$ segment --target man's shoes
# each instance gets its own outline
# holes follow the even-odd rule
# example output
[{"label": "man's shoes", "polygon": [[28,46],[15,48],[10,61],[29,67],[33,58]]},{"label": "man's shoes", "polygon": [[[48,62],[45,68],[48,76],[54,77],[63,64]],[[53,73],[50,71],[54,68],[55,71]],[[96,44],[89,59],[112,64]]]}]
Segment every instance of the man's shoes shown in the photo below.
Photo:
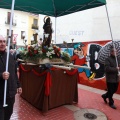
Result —
[{"label": "man's shoes", "polygon": [[109,105],[111,108],[116,109],[116,107],[113,103],[113,105]]},{"label": "man's shoes", "polygon": [[104,96],[103,94],[102,96],[101,96],[106,104],[107,104],[107,101],[105,97]]}]

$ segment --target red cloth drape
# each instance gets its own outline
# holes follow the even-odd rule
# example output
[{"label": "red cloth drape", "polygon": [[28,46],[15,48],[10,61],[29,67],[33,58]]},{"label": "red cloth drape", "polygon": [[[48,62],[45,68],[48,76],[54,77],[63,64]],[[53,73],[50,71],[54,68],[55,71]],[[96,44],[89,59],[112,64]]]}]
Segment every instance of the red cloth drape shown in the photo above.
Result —
[{"label": "red cloth drape", "polygon": [[44,86],[45,84],[45,95],[48,96],[49,96],[50,92],[50,88],[52,84],[51,77],[51,76],[50,72],[47,72],[47,70],[41,73],[36,72],[34,68],[33,70],[33,68],[29,70],[25,70],[25,69],[21,63],[20,65],[20,69],[24,71],[24,72],[28,72],[32,71],[35,75],[39,76],[43,76],[43,75],[47,74],[45,82]]},{"label": "red cloth drape", "polygon": [[51,76],[50,72],[47,72],[46,80],[44,86],[45,84],[45,95],[48,96],[49,96],[50,92],[50,88],[52,84],[51,80]]},{"label": "red cloth drape", "polygon": [[30,72],[32,70],[25,70],[22,64],[20,64],[20,69],[21,69],[25,72]]},{"label": "red cloth drape", "polygon": [[45,71],[41,73],[36,72],[33,68],[32,71],[35,75],[40,76],[44,75],[48,72],[46,71]]},{"label": "red cloth drape", "polygon": [[[41,73],[36,72],[35,69],[32,68],[31,70],[25,70],[25,69],[21,63],[20,65],[20,69],[24,71],[24,72],[28,72],[32,71],[35,75],[40,76],[47,74],[44,86],[45,86],[45,95],[48,96],[49,96],[50,92],[50,88],[52,84],[52,78],[50,72],[51,71],[47,71],[47,70]],[[72,70],[74,71],[65,70],[68,75],[73,75],[77,73],[78,75],[78,81],[79,79],[79,74],[77,69]],[[53,67],[49,70],[56,70],[57,69]]]},{"label": "red cloth drape", "polygon": [[73,71],[66,70],[66,73],[69,75],[73,75],[77,73],[77,75],[78,83],[80,81],[78,69],[74,69]]}]

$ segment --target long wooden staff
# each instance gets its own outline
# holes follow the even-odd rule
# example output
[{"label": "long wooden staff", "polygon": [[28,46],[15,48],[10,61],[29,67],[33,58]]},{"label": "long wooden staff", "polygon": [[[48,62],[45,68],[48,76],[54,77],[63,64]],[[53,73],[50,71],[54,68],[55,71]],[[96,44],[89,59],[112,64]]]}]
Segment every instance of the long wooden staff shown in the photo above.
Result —
[{"label": "long wooden staff", "polygon": [[81,68],[88,69],[92,69],[90,67],[77,65],[66,64],[64,65],[69,66],[75,68]]},{"label": "long wooden staff", "polygon": [[56,68],[64,69],[67,70],[71,70],[71,67],[62,66],[56,65],[50,65]]},{"label": "long wooden staff", "polygon": [[[54,65],[50,64],[50,66],[57,68],[68,70],[71,70],[71,67],[62,66],[58,65]],[[25,63],[28,65],[35,65],[37,64],[31,63]],[[17,59],[17,60],[23,62],[27,62],[21,59]]]}]

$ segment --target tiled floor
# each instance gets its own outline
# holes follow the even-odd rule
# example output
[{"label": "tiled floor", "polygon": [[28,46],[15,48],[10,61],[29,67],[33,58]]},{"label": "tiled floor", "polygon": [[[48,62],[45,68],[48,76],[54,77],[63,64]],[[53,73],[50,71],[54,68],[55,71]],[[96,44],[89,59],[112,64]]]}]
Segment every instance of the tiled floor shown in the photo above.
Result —
[{"label": "tiled floor", "polygon": [[[10,120],[78,120],[75,116],[76,112],[80,113],[78,114],[82,114],[83,113],[79,111],[84,111],[88,110],[89,112],[89,109],[94,111],[102,112],[106,116],[108,120],[119,120],[120,118],[120,95],[115,94],[114,96],[115,102],[116,107],[117,105],[117,109],[115,110],[111,108],[106,104],[103,101],[101,97],[101,94],[105,92],[105,91],[97,89],[82,85],[78,85],[79,87],[78,91],[79,95],[79,100],[77,105],[67,105],[63,106],[53,109],[49,110],[44,116],[42,113],[42,112],[32,106],[23,99],[18,95],[16,95],[16,102],[14,108],[14,112]],[[102,115],[93,120],[103,120]],[[79,120],[89,120],[91,119],[86,119],[85,117],[81,117],[84,118]],[[96,113],[93,114],[97,114],[97,112]]]}]

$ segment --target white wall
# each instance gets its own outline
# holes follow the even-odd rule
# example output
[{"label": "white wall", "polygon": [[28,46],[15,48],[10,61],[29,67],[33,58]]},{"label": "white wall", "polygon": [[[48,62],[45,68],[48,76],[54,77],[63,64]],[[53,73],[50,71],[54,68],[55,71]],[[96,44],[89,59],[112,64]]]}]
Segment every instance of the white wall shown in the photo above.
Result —
[{"label": "white wall", "polygon": [[[110,40],[112,39],[111,36],[108,22],[106,10],[105,6],[100,6],[102,7],[99,7],[82,11],[68,15],[60,17],[57,18],[56,27],[57,38],[56,39],[56,43],[62,43],[64,40],[68,42],[71,42],[71,39],[74,39],[74,42],[85,41],[91,41],[106,40]],[[120,4],[120,0],[107,0],[107,5],[110,22],[112,31],[113,39],[120,39]],[[55,18],[51,17],[53,25],[53,29],[55,30]],[[42,24],[43,24],[43,20],[44,16],[43,15],[39,15],[40,19],[42,19]],[[41,26],[40,30],[42,35],[42,27],[43,25],[41,25]],[[52,38],[55,39],[55,37]],[[54,37],[54,34],[53,35]]]},{"label": "white wall", "polygon": [[[17,39],[17,45],[24,45],[23,42],[23,40],[21,40],[21,31],[26,31],[26,38],[28,35],[27,36],[28,30],[28,23],[29,25],[28,20],[28,13],[20,11],[14,11],[14,20],[16,20],[16,24],[18,24],[16,26],[12,26],[13,34],[18,34]],[[1,15],[0,20],[0,34],[3,33],[1,34],[7,35],[7,29],[9,29],[9,25],[5,24],[5,20],[7,19],[7,12],[11,12],[11,10],[4,9],[0,9],[0,17]]]}]

